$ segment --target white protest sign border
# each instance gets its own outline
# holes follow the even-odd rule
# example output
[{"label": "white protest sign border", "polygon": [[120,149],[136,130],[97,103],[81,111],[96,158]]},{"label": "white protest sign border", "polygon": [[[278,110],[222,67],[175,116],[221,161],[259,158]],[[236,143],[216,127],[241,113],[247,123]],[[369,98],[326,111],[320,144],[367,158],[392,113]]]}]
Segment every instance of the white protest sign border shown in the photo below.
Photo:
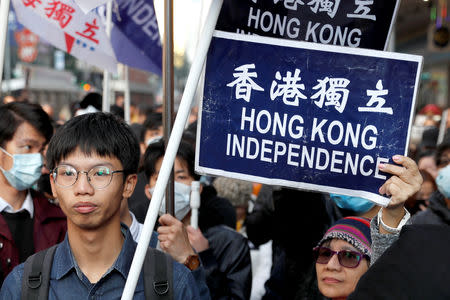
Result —
[{"label": "white protest sign border", "polygon": [[[423,61],[423,57],[414,55],[405,54],[358,48],[352,48],[312,43],[251,35],[243,35],[219,31],[215,31],[215,37],[233,40],[295,48],[304,49],[316,50],[325,52],[340,53],[355,55],[377,57],[382,58],[404,60],[418,63],[418,71],[416,75],[411,110],[409,119],[407,138],[405,144],[405,153],[398,153],[406,156],[409,142],[415,104]],[[271,185],[277,185],[308,190],[314,190],[324,192],[348,195],[362,197],[372,201],[380,205],[385,206],[389,203],[390,199],[384,196],[361,190],[347,189],[301,182],[295,182],[283,179],[263,177],[233,172],[227,171],[219,168],[215,169],[199,166],[200,148],[200,142],[198,141],[196,145],[196,156],[195,169],[197,173],[219,176],[223,176]],[[202,115],[200,112],[198,120],[197,137],[201,136]],[[203,111],[203,97],[200,106]]]}]

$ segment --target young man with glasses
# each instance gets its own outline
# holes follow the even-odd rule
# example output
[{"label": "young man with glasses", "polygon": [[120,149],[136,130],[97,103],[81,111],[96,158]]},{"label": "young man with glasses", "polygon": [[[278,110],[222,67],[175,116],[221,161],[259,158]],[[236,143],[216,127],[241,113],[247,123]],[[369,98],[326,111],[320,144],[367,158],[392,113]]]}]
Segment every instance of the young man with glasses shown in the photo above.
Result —
[{"label": "young man with glasses", "polygon": [[60,208],[52,204],[42,195],[31,188],[40,177],[44,163],[42,153],[53,133],[53,128],[48,116],[39,105],[25,103],[13,102],[0,106],[0,221],[0,284],[12,269],[32,254],[47,248],[63,240],[66,232],[66,219]]},{"label": "young man with glasses", "polygon": [[[79,116],[69,121],[56,132],[48,147],[47,156],[48,166],[51,170],[51,184],[53,193],[59,200],[60,205],[67,218],[67,235],[65,240],[56,247],[50,274],[49,299],[120,299],[124,287],[135,251],[136,245],[127,227],[120,223],[120,210],[121,202],[130,197],[135,187],[139,157],[139,147],[137,139],[127,125],[110,114],[95,113]],[[194,278],[186,267],[173,261],[173,284],[172,288],[174,299],[198,299],[199,297]],[[24,269],[20,264],[6,279],[0,294],[0,299],[20,299],[22,277]],[[144,279],[141,271],[133,299],[145,299]]]}]

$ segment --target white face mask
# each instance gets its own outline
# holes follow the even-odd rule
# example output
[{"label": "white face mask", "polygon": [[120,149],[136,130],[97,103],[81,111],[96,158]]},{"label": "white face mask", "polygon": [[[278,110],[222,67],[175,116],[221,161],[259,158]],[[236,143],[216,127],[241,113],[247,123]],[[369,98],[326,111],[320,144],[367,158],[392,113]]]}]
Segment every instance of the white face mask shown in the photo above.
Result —
[{"label": "white face mask", "polygon": [[450,164],[440,170],[436,179],[436,183],[439,191],[448,199],[450,198]]},{"label": "white face mask", "polygon": [[[190,198],[191,186],[181,183],[175,181],[174,186],[174,193],[175,217],[180,221],[187,215],[190,210]],[[166,213],[165,200],[165,196],[163,196],[162,202],[159,211],[160,216]],[[149,193],[153,194],[155,187],[149,189]]]},{"label": "white face mask", "polygon": [[0,165],[0,169],[3,173],[9,184],[19,191],[25,190],[29,188],[39,179],[41,175],[41,171],[43,164],[43,159],[41,153],[21,154],[11,154],[1,147],[0,146],[0,150],[2,151],[13,159],[13,167],[9,170],[4,170]]}]

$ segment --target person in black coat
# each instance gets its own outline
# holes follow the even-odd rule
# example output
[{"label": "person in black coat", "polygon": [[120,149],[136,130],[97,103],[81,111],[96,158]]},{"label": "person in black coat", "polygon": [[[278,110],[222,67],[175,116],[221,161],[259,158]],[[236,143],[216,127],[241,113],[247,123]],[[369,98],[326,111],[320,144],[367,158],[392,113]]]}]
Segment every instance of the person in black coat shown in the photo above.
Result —
[{"label": "person in black coat", "polygon": [[[189,204],[190,188],[192,182],[200,178],[194,171],[194,152],[191,146],[185,142],[181,142],[177,154],[174,166],[175,188],[175,217],[184,223],[191,244],[198,254],[205,270],[207,283],[212,299],[249,299],[251,290],[252,278],[250,252],[246,238],[233,229],[236,223],[236,215],[234,209],[228,201],[217,196],[215,190],[211,187],[201,188],[201,205],[199,211],[199,228],[195,229],[190,226],[191,213]],[[150,144],[144,155],[143,166],[149,183],[146,187],[147,196],[151,199],[165,152],[163,140]],[[163,251],[172,242],[159,238],[159,245]],[[165,209],[162,204],[160,215],[165,213]]]}]

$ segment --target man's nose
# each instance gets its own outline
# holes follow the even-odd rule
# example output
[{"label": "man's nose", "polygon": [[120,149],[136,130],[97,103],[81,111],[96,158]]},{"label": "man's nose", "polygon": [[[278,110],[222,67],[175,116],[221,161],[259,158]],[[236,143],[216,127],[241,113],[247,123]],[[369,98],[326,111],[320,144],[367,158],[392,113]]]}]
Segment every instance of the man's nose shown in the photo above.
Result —
[{"label": "man's nose", "polygon": [[94,188],[92,186],[89,181],[88,173],[80,171],[78,174],[77,180],[74,185],[75,185],[75,192],[78,193],[82,194],[89,193],[89,194],[93,192]]}]

